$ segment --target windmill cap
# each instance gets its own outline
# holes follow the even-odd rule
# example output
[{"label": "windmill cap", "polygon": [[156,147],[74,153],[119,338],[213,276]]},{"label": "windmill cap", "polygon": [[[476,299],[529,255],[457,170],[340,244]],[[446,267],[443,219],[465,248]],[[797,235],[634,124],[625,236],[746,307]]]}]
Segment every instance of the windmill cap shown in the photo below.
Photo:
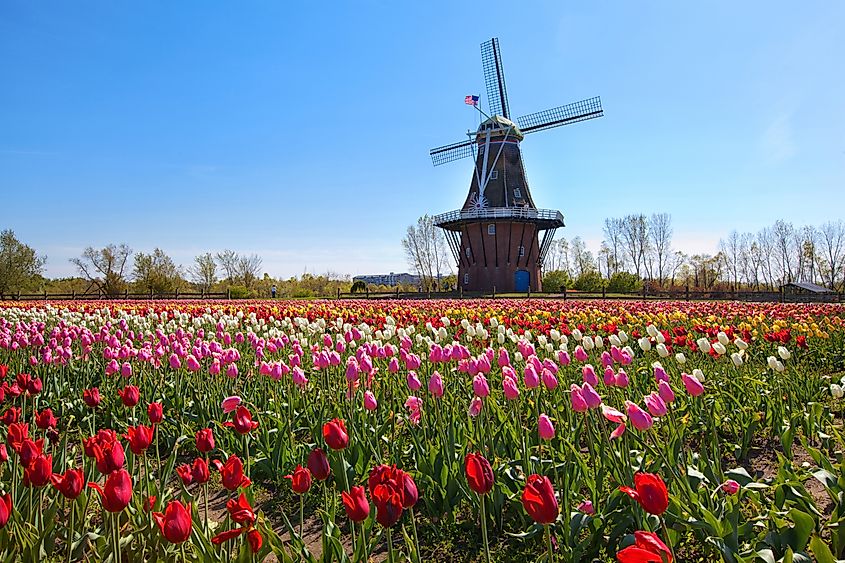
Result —
[{"label": "windmill cap", "polygon": [[524,137],[518,126],[512,121],[502,116],[496,115],[489,118],[480,124],[476,135],[482,135],[488,130],[492,130],[494,134],[498,133],[502,135],[507,134],[511,137],[515,137],[516,139],[521,141]]}]

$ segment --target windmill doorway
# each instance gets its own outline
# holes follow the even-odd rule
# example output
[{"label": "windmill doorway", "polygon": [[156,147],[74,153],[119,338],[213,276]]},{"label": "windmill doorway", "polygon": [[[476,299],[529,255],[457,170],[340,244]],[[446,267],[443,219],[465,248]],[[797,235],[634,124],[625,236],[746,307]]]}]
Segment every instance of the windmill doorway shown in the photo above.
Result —
[{"label": "windmill doorway", "polygon": [[515,273],[515,292],[528,292],[530,285],[530,275],[529,271],[525,270],[517,270]]}]

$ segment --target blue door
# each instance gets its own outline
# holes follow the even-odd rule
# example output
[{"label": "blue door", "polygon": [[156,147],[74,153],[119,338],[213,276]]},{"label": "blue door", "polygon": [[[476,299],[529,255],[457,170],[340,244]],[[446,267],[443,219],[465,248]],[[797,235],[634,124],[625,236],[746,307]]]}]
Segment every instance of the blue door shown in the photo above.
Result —
[{"label": "blue door", "polygon": [[517,270],[515,273],[515,292],[526,292],[529,290],[530,282],[530,275],[529,271],[525,270]]}]

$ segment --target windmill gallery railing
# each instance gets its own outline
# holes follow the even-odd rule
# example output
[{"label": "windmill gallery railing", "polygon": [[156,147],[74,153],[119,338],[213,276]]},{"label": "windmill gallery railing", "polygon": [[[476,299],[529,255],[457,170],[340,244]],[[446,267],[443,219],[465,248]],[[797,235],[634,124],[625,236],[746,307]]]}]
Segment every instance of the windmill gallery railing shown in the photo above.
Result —
[{"label": "windmill gallery railing", "polygon": [[558,210],[511,207],[500,208],[496,207],[465,210],[455,210],[434,216],[435,224],[440,225],[455,224],[463,221],[472,220],[522,220],[559,222],[563,225],[563,216]]}]

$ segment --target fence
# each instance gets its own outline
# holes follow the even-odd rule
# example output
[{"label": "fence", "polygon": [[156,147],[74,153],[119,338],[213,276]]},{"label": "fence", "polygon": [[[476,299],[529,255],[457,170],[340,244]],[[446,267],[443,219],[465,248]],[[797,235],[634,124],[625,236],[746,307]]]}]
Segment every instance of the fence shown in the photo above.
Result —
[{"label": "fence", "polygon": [[781,291],[724,291],[692,290],[687,287],[678,289],[659,291],[649,291],[644,288],[641,292],[621,293],[609,293],[604,289],[597,292],[588,292],[568,290],[564,288],[560,293],[541,293],[533,292],[500,294],[494,288],[492,292],[464,292],[460,287],[457,291],[443,292],[422,291],[405,292],[398,290],[387,292],[372,292],[368,290],[356,293],[337,292],[336,299],[453,299],[476,298],[535,298],[567,300],[574,299],[627,300],[635,299],[658,300],[711,301],[773,302],[823,302],[840,303],[845,302],[842,294],[821,294],[817,296],[796,296],[786,295]]},{"label": "fence", "polygon": [[46,301],[55,300],[145,300],[214,299],[231,299],[231,291],[221,292],[182,292],[178,291],[161,293],[150,292],[146,293],[131,293],[126,290],[120,294],[108,295],[100,291],[93,291],[81,293],[74,292],[68,293],[49,293],[45,292],[24,294],[20,292],[6,295],[0,294],[0,300],[27,301],[41,300]]}]

